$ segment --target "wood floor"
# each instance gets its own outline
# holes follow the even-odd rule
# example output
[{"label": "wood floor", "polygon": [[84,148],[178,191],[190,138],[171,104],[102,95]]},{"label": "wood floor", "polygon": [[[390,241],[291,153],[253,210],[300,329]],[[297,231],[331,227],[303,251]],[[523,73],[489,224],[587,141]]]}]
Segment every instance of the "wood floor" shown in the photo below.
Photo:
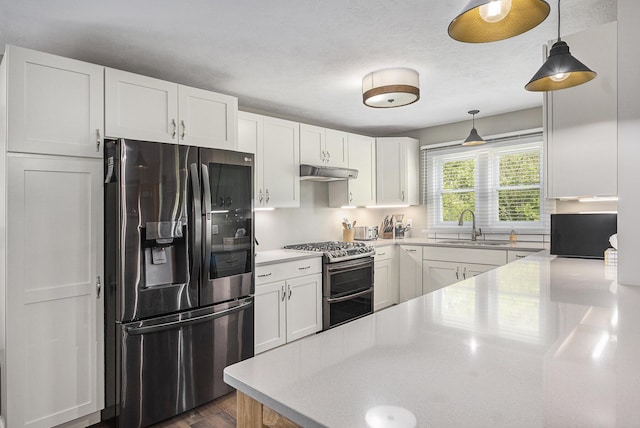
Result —
[{"label": "wood floor", "polygon": [[[237,425],[236,413],[237,415],[237,403],[236,392],[232,392],[209,403],[152,426],[151,428],[235,428]],[[265,407],[263,410],[263,423],[265,427],[292,428],[299,428],[299,426]],[[89,428],[106,428],[110,426],[105,423],[100,423]]]}]

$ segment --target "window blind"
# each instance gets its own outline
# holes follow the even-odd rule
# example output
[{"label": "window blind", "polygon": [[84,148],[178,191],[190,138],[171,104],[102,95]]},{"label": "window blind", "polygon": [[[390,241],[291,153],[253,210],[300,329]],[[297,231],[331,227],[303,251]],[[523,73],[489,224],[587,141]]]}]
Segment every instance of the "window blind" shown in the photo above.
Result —
[{"label": "window blind", "polygon": [[423,149],[421,155],[422,203],[427,205],[428,225],[430,231],[450,233],[468,232],[469,228],[465,225],[472,220],[469,214],[464,216],[465,228],[458,227],[459,214],[465,209],[472,209],[476,216],[476,226],[486,233],[508,233],[513,229],[520,233],[549,233],[549,212],[553,209],[552,202],[544,200],[543,153],[542,132],[489,140],[483,146],[467,147],[459,145],[433,149]]}]

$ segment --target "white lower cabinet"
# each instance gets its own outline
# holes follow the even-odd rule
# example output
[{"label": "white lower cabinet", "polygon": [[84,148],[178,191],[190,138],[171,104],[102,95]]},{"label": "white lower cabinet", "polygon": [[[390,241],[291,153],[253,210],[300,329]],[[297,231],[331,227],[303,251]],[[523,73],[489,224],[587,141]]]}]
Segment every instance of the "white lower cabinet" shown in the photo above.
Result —
[{"label": "white lower cabinet", "polygon": [[255,316],[255,354],[263,352],[278,346],[315,333],[322,329],[322,261],[319,257],[315,258],[256,267]]},{"label": "white lower cabinet", "polygon": [[441,261],[426,260],[422,262],[423,266],[423,272],[424,294],[431,292],[465,279],[470,278],[497,267],[497,265],[489,265],[469,263],[465,263]]},{"label": "white lower cabinet", "polygon": [[104,406],[103,299],[99,280],[103,275],[103,163],[100,159],[23,155],[7,155],[6,190],[6,241],[2,250],[6,258],[6,278],[1,278],[0,290],[5,294],[0,311],[4,319],[5,362],[3,368],[3,416],[7,427],[26,427],[43,428],[55,426],[83,418],[85,425]]},{"label": "white lower cabinet", "polygon": [[399,295],[397,276],[397,272],[395,264],[395,245],[376,248],[376,253],[374,257],[374,311],[376,311],[398,303]]},{"label": "white lower cabinet", "polygon": [[422,252],[422,246],[418,246],[400,245],[399,252],[399,301],[402,302],[423,295]]},{"label": "white lower cabinet", "polygon": [[423,276],[423,294],[434,291],[462,280],[467,279],[507,263],[507,251],[501,250],[474,249],[443,247],[433,247],[425,246],[423,250],[422,272]]}]

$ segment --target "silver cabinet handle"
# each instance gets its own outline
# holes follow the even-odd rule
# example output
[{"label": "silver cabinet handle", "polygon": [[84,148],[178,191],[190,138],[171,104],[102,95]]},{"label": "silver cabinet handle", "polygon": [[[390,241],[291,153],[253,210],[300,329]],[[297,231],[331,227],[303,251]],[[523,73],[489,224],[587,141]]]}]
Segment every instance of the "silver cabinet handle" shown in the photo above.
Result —
[{"label": "silver cabinet handle", "polygon": [[286,286],[282,285],[281,290],[282,295],[281,300],[283,302],[285,301],[286,295],[285,291],[285,287]]},{"label": "silver cabinet handle", "polygon": [[386,255],[386,251],[385,253],[377,253],[377,255],[381,256]]},{"label": "silver cabinet handle", "polygon": [[303,270],[310,269],[311,266],[309,265],[310,266],[300,267],[299,266],[298,270]]},{"label": "silver cabinet handle", "polygon": [[186,126],[183,119],[180,121],[182,129],[181,138],[183,141],[185,138],[186,130]]},{"label": "silver cabinet handle", "polygon": [[262,189],[260,189],[259,192],[259,202],[262,203],[264,197],[263,194]]},{"label": "silver cabinet handle", "polygon": [[349,202],[352,202],[353,198],[352,192],[349,192]]},{"label": "silver cabinet handle", "polygon": [[519,259],[524,258],[527,256],[521,255],[515,255],[515,257]]},{"label": "silver cabinet handle", "polygon": [[463,270],[463,279],[466,279],[467,270],[466,266]]},{"label": "silver cabinet handle", "polygon": [[171,127],[172,125],[171,138],[174,139],[175,139],[176,134],[177,130],[177,125],[175,119],[171,119]]},{"label": "silver cabinet handle", "polygon": [[401,193],[401,200],[404,201],[405,199],[405,194],[404,189]]},{"label": "silver cabinet handle", "polygon": [[327,162],[327,155],[325,151],[323,151],[325,150],[321,151],[321,161],[323,162]]},{"label": "silver cabinet handle", "polygon": [[97,276],[96,279],[96,289],[97,293],[96,298],[98,299],[100,298],[101,290],[101,283],[100,276]]},{"label": "silver cabinet handle", "polygon": [[269,273],[263,274],[259,274],[258,276],[259,278],[271,276],[272,274],[270,271]]},{"label": "silver cabinet handle", "polygon": [[418,250],[414,249],[407,249],[404,251],[411,252],[415,252]]},{"label": "silver cabinet handle", "polygon": [[456,267],[456,278],[458,281],[459,277],[459,267]]},{"label": "silver cabinet handle", "polygon": [[268,191],[268,189],[265,189],[266,193],[266,203],[269,203],[270,199],[269,189]]},{"label": "silver cabinet handle", "polygon": [[101,139],[101,134],[100,129],[96,129],[96,151],[98,152],[100,151]]},{"label": "silver cabinet handle", "polygon": [[290,285],[286,286],[288,287],[288,300],[290,300],[292,295],[292,290]]}]

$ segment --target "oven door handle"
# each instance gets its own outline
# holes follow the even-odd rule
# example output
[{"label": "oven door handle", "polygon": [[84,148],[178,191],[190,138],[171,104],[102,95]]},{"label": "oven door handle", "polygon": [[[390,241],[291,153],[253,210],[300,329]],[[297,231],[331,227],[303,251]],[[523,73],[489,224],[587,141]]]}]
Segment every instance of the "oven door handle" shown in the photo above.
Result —
[{"label": "oven door handle", "polygon": [[371,267],[373,267],[373,260],[362,261],[358,260],[357,263],[352,263],[346,264],[349,262],[341,263],[337,263],[337,265],[341,265],[343,266],[327,265],[327,273],[332,275],[361,269]]},{"label": "oven door handle", "polygon": [[358,297],[368,294],[373,292],[373,287],[372,287],[360,292],[337,298],[327,298],[327,303],[337,303],[349,300]]}]

